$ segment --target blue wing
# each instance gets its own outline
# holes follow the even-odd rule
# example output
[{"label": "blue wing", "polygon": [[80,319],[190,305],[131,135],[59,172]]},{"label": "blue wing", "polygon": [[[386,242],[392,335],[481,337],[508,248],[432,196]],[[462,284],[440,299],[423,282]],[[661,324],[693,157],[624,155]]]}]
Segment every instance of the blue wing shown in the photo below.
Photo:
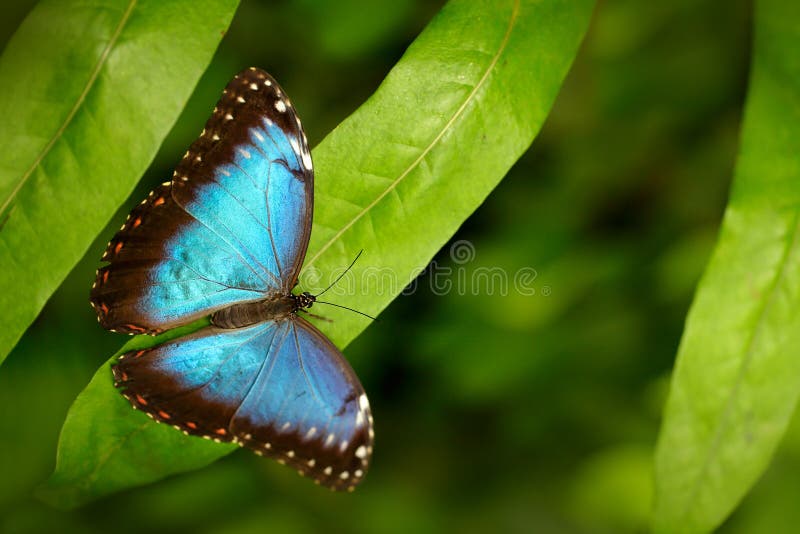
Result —
[{"label": "blue wing", "polygon": [[155,333],[190,322],[234,303],[261,299],[274,294],[288,294],[295,285],[308,243],[313,207],[313,172],[307,143],[299,119],[278,84],[263,71],[253,69],[242,72],[229,84],[199,139],[194,143],[177,168],[173,180],[157,188],[131,214],[123,227],[110,242],[102,259],[111,263],[98,271],[90,299],[104,328],[132,333]]},{"label": "blue wing", "polygon": [[308,474],[325,485],[339,490],[353,488],[364,478],[372,451],[373,437],[372,418],[367,397],[353,370],[335,346],[313,326],[302,318],[293,317],[279,325],[280,333],[275,338],[264,366],[248,394],[232,419],[231,430],[249,447],[295,466],[304,474]]},{"label": "blue wing", "polygon": [[294,317],[278,322],[268,322],[241,329],[227,330],[211,327],[150,349],[126,353],[114,367],[115,380],[133,405],[159,421],[173,425],[188,433],[223,441],[233,441],[291,466],[322,484],[336,490],[352,489],[363,479],[369,464],[373,441],[372,419],[367,398],[356,376],[339,351],[317,330],[302,318]]}]

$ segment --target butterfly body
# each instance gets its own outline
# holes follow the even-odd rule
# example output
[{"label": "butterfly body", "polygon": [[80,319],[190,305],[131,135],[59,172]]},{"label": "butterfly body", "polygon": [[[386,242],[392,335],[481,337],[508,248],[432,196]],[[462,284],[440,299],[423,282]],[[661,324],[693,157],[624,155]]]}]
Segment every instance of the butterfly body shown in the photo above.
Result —
[{"label": "butterfly body", "polygon": [[307,292],[300,294],[279,295],[258,301],[235,304],[214,313],[211,317],[211,323],[221,328],[240,328],[270,320],[292,320],[299,310],[310,308],[315,300],[314,296]]},{"label": "butterfly body", "polygon": [[155,334],[209,316],[212,325],[154,347],[125,353],[112,368],[116,386],[135,408],[190,435],[239,444],[292,467],[333,490],[351,490],[365,477],[373,447],[372,417],[365,392],[351,367],[333,344],[298,312],[312,306],[316,298],[308,292],[293,294],[309,240],[313,207],[313,169],[305,135],[292,105],[274,79],[257,68],[241,72],[229,83],[202,133],[185,154],[171,180],[158,187],[135,209],[108,245],[102,259],[110,263],[98,270],[90,299],[103,328],[133,334]]}]

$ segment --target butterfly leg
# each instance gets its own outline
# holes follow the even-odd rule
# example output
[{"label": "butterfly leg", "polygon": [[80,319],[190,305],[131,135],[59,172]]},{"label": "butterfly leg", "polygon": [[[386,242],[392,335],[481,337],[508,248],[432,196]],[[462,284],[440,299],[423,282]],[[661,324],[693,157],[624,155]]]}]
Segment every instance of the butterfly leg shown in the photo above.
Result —
[{"label": "butterfly leg", "polygon": [[330,319],[310,312],[302,308],[301,308],[297,310],[306,314],[310,317],[330,323],[334,321]]}]

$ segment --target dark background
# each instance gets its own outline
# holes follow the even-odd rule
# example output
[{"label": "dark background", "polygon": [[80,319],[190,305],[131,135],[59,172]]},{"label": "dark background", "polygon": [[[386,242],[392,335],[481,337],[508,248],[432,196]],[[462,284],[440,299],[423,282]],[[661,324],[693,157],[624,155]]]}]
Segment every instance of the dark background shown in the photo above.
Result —
[{"label": "dark background", "polygon": [[[312,147],[366,99],[441,5],[423,0],[376,2],[369,0],[255,2],[244,0],[208,72],[138,188],[54,296],[0,370],[0,532],[98,532],[190,529],[199,532],[439,532],[642,532],[652,504],[652,454],[673,361],[694,288],[713,245],[733,171],[749,61],[751,9],[749,2],[681,0],[661,3],[621,0],[600,2],[582,49],[540,136],[487,201],[464,224],[454,239],[472,242],[476,257],[466,264],[453,263],[447,246],[436,257],[437,264],[471,273],[476,267],[535,268],[537,295],[432,293],[429,277],[422,276],[413,295],[402,296],[345,351],[370,395],[378,438],[371,473],[355,495],[336,495],[317,487],[290,470],[241,450],[205,469],[107,498],[70,513],[50,509],[30,494],[53,470],[58,433],[69,405],[94,373],[127,338],[100,330],[88,302],[88,291],[104,245],[134,203],[167,177],[205,121],[227,80],[248,65],[266,68],[282,83],[301,115]],[[795,423],[772,468],[721,530],[731,532],[788,531],[800,520],[797,485],[800,468],[800,429]],[[4,46],[33,2],[2,6],[0,43]]]}]

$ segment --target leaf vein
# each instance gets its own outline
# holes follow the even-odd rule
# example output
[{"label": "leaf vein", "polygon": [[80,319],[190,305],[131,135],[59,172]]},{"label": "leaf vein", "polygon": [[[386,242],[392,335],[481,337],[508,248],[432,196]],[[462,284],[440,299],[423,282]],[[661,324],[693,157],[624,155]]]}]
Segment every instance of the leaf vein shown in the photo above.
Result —
[{"label": "leaf vein", "polygon": [[716,454],[728,425],[730,417],[742,383],[753,359],[755,350],[755,345],[763,326],[766,317],[769,313],[776,295],[786,275],[788,260],[792,252],[797,248],[800,235],[798,231],[800,223],[800,214],[796,213],[792,223],[792,230],[787,240],[787,245],[778,264],[778,271],[770,287],[751,334],[747,342],[742,362],[737,373],[736,379],[725,403],[725,407],[714,432],[711,444],[708,449],[697,477],[691,487],[691,492],[681,516],[685,519],[692,505],[697,502],[697,495],[708,473],[713,458]]},{"label": "leaf vein", "polygon": [[496,66],[507,46],[519,14],[519,0],[515,0],[508,27],[501,43],[481,78],[463,102],[434,138],[420,154],[387,188],[343,226],[306,262],[306,269],[310,266],[348,230],[360,219],[393,190],[421,163],[461,116],[483,86]]},{"label": "leaf vein", "polygon": [[94,85],[99,74],[106,62],[111,51],[118,40],[138,0],[130,0],[129,4],[112,36],[100,55],[93,71],[82,92],[62,124],[39,154],[30,167],[23,175],[15,187],[0,207],[0,216],[4,213],[25,184],[30,178],[59,139],[61,138],[83,104],[88,94]]}]

